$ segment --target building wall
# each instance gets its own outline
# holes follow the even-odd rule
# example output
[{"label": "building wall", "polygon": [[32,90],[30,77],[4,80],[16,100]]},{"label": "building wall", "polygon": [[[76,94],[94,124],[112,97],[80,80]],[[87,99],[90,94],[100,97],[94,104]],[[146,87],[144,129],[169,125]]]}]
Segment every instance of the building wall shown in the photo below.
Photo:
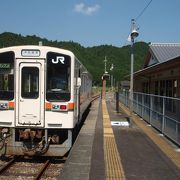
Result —
[{"label": "building wall", "polygon": [[[134,92],[141,92],[149,94],[153,94],[163,96],[178,98],[180,98],[180,59],[176,61],[175,60],[174,64],[169,64],[161,66],[153,70],[143,71],[142,70],[143,73],[138,74],[134,76]],[[170,102],[168,105],[168,99],[166,107],[167,111],[166,112],[176,119],[180,120],[180,103],[179,99],[178,101]]]}]

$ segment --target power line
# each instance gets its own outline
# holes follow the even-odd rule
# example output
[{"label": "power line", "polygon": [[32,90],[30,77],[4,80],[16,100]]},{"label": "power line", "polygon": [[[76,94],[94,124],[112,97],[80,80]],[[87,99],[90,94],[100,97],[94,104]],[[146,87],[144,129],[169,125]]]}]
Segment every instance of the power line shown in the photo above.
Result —
[{"label": "power line", "polygon": [[[146,10],[150,5],[152,2],[152,0],[149,1],[149,2],[143,9],[139,14],[134,20],[136,21],[143,15]],[[131,29],[126,40],[124,44],[124,46],[127,45],[127,41],[129,40],[127,40],[131,32]],[[138,28],[139,30],[139,27]]]},{"label": "power line", "polygon": [[144,7],[140,14],[135,18],[136,21],[141,17],[149,6],[152,2],[152,0],[150,0],[148,4]]}]

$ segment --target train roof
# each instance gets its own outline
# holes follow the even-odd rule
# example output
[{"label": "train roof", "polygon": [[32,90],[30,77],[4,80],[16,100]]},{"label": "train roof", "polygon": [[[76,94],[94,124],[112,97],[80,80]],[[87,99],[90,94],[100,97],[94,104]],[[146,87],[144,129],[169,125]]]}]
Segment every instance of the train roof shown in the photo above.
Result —
[{"label": "train roof", "polygon": [[18,46],[12,46],[8,47],[0,48],[0,52],[13,51],[17,51],[17,53],[19,49],[21,51],[23,49],[34,49],[42,51],[42,50],[46,52],[52,51],[53,52],[60,52],[71,56],[75,56],[73,52],[72,51],[61,48],[48,46],[31,45],[30,45],[22,45]]}]

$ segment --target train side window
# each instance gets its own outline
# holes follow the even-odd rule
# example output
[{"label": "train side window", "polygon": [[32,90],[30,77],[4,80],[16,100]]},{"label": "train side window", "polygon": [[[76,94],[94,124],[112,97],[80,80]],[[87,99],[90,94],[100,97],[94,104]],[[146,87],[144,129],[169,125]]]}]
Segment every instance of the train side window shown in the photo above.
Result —
[{"label": "train side window", "polygon": [[15,56],[13,52],[7,52],[3,53],[0,53],[0,100],[13,100],[14,96],[14,62]]},{"label": "train side window", "polygon": [[71,85],[70,73],[71,69],[70,68],[70,56],[63,54],[56,53],[52,52],[49,52],[47,55],[47,72],[46,91],[46,99],[49,101],[69,101],[70,99],[70,83]]},{"label": "train side window", "polygon": [[37,99],[39,96],[39,69],[36,67],[23,67],[22,70],[22,74],[21,79],[22,77],[21,95],[24,98],[30,98]]}]

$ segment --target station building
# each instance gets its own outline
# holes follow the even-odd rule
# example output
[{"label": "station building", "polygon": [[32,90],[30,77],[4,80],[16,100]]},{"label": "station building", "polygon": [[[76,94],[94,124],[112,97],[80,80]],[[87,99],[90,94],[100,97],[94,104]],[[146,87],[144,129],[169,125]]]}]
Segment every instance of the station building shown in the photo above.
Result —
[{"label": "station building", "polygon": [[134,81],[139,83],[134,83],[134,91],[142,92],[145,93],[171,97],[180,97],[180,44],[150,44],[149,49],[149,50],[146,56],[144,65],[142,69],[134,73]]},{"label": "station building", "polygon": [[[147,94],[153,94],[155,95],[168,97],[175,98],[180,98],[180,43],[173,44],[161,43],[154,43],[149,45],[149,49],[145,59],[144,65],[142,69],[134,73],[134,92],[141,92]],[[170,99],[166,101],[166,110],[173,113],[174,114],[178,115],[178,109],[180,109],[179,103],[173,103],[175,102]]]}]

